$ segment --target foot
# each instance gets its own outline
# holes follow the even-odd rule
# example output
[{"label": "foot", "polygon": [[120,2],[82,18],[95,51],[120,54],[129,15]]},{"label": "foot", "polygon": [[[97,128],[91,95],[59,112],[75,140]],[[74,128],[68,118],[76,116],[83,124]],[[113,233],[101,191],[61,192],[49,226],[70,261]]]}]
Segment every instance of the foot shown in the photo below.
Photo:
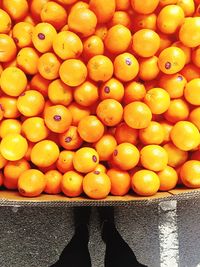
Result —
[{"label": "foot", "polygon": [[106,224],[110,224],[114,226],[114,207],[99,207],[98,210],[100,219],[101,230],[102,240],[103,238],[104,242],[106,242],[106,238],[105,227]]}]

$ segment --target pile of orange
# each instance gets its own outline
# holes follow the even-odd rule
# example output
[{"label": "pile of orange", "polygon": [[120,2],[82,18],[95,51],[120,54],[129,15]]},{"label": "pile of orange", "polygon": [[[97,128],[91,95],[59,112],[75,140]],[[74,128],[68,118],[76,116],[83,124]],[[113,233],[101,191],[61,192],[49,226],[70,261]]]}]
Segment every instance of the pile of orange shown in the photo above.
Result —
[{"label": "pile of orange", "polygon": [[37,196],[44,192],[50,194],[57,194],[61,192],[70,197],[76,197],[84,193],[90,198],[100,199],[110,195],[123,196],[131,190],[140,195],[149,196],[159,191],[168,191],[181,184],[191,188],[200,188],[200,0],[85,0],[81,1],[75,0],[0,0],[0,174],[0,185],[11,190],[18,190],[21,195],[29,197]]}]

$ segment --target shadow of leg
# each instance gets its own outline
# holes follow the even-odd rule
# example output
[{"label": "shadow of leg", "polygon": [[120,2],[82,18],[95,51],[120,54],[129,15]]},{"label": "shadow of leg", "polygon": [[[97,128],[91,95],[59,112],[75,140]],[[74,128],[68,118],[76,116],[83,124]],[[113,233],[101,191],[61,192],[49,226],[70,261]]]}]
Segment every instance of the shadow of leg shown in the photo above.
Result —
[{"label": "shadow of leg", "polygon": [[64,249],[62,252],[58,261],[58,262],[49,267],[91,267],[91,261],[89,252],[88,247],[89,236],[88,225],[87,225],[89,221],[90,211],[89,209],[81,208],[77,208],[74,210],[75,226],[75,231],[74,235],[69,243]]}]

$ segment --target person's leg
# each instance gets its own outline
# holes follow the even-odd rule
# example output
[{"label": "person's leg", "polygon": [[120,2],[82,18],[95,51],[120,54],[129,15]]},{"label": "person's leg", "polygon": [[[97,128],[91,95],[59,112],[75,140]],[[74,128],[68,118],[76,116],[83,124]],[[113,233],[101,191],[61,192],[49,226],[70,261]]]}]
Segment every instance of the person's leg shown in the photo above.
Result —
[{"label": "person's leg", "polygon": [[105,263],[105,267],[145,267],[145,265],[143,265],[138,262],[134,253],[129,246],[123,239],[117,230],[115,226],[114,219],[114,208],[108,207],[104,207],[106,208],[99,208],[100,217],[102,225],[102,238],[106,245]]},{"label": "person's leg", "polygon": [[79,208],[74,208],[75,231],[74,235],[69,243],[64,249],[61,254],[59,260],[53,265],[50,267],[91,267],[91,261],[89,252],[88,247],[89,235],[88,226],[91,208],[87,207],[83,207]]}]

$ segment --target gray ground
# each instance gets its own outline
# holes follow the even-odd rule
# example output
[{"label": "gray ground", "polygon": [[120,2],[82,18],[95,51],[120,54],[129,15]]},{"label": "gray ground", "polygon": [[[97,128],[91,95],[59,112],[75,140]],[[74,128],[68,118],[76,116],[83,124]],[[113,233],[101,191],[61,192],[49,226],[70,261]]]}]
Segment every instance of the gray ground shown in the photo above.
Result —
[{"label": "gray ground", "polygon": [[[42,208],[36,207],[32,208],[28,207],[24,208],[0,207],[0,267],[47,267],[56,261],[59,254],[72,237],[73,231],[72,212],[71,208]],[[122,235],[134,251],[139,261],[151,267],[160,267],[160,257],[158,231],[158,213],[157,204],[151,204],[150,206],[142,207],[122,207],[116,208],[117,226]],[[179,252],[180,256],[180,267],[196,267],[200,261],[200,255],[199,251],[200,245],[200,200],[188,200],[178,203],[178,216],[179,238],[180,248]],[[90,249],[92,260],[92,267],[103,267],[105,247],[100,237],[99,228],[96,211],[94,210],[92,215],[91,230]]]}]

